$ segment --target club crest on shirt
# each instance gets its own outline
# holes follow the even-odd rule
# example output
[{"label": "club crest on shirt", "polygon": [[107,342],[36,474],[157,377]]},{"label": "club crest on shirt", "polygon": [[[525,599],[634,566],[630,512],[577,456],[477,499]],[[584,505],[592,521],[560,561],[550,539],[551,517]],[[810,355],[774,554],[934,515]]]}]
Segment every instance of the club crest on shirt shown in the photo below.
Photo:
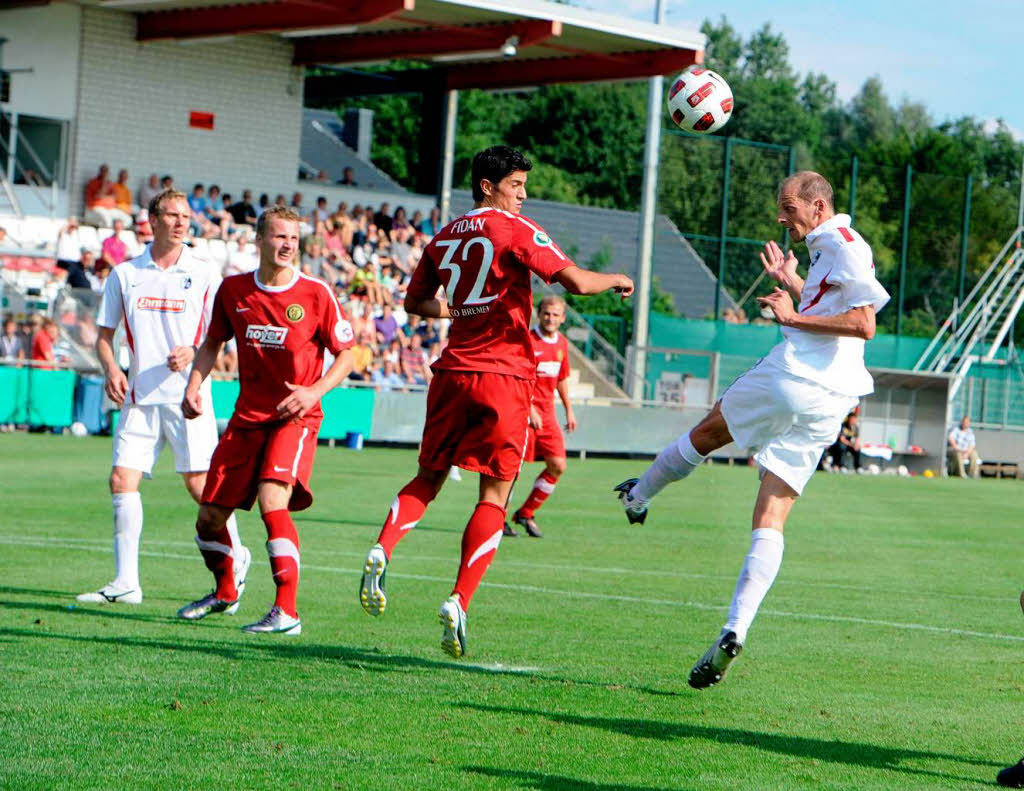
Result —
[{"label": "club crest on shirt", "polygon": [[286,308],[285,314],[287,319],[292,322],[299,322],[305,316],[305,311],[303,307],[297,303],[293,303]]},{"label": "club crest on shirt", "polygon": [[192,281],[191,277],[186,275],[183,279],[181,284],[183,289],[188,290],[192,285]]},{"label": "club crest on shirt", "polygon": [[561,362],[563,358],[563,352],[560,348],[559,350],[558,348],[556,356],[558,361]]},{"label": "club crest on shirt", "polygon": [[536,231],[533,237],[533,241],[539,246],[550,246],[552,242],[551,238],[545,233],[541,231]]}]

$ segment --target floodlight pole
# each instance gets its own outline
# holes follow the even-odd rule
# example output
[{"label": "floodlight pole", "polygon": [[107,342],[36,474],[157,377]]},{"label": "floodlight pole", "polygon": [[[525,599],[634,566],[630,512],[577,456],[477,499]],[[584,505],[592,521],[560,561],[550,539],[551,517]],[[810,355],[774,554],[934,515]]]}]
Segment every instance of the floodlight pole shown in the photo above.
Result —
[{"label": "floodlight pole", "polygon": [[438,203],[440,211],[440,221],[442,225],[447,224],[450,219],[451,211],[451,199],[453,176],[455,140],[457,127],[458,99],[458,90],[450,90],[445,93],[443,113],[443,132],[441,170],[439,182]]},{"label": "floodlight pole", "polygon": [[[636,401],[643,400],[645,393],[646,371],[646,348],[649,342],[649,315],[650,309],[653,248],[662,116],[663,76],[657,75],[649,79],[644,165],[639,234],[639,244],[634,299],[631,377],[628,386],[630,397]],[[659,25],[664,23],[664,0],[656,0],[655,23]]]}]

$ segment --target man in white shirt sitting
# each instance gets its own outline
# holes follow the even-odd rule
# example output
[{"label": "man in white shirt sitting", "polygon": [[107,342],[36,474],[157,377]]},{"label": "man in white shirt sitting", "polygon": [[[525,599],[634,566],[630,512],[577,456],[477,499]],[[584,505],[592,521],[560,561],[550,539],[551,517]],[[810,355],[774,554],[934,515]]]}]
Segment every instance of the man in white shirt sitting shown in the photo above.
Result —
[{"label": "man in white shirt sitting", "polygon": [[947,454],[950,467],[950,471],[962,478],[966,477],[965,463],[969,464],[971,477],[977,479],[980,474],[981,460],[976,450],[976,441],[974,433],[970,426],[970,417],[964,416],[961,420],[958,427],[954,427],[948,436],[948,445]]}]

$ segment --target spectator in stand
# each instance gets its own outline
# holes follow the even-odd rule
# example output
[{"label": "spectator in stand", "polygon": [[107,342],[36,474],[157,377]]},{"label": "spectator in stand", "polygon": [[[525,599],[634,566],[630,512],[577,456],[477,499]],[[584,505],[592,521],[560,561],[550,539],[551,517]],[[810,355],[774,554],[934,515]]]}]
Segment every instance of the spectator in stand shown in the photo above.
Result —
[{"label": "spectator in stand", "polygon": [[400,230],[411,230],[412,227],[407,217],[406,211],[403,206],[396,207],[394,215],[392,219],[392,226],[390,235],[393,237],[393,232]]},{"label": "spectator in stand", "polygon": [[420,232],[420,227],[424,221],[423,214],[419,209],[414,210],[410,223],[414,231]]},{"label": "spectator in stand", "polygon": [[365,327],[358,334],[358,343],[353,349],[353,369],[348,378],[358,381],[371,381],[371,372],[377,349],[373,330]]},{"label": "spectator in stand", "polygon": [[380,368],[374,368],[371,378],[378,391],[385,392],[395,389],[402,389],[406,384],[398,372],[396,364],[390,360],[385,360]]},{"label": "spectator in stand", "polygon": [[59,336],[59,330],[55,321],[50,318],[46,318],[41,321],[40,329],[36,332],[32,342],[31,359],[40,364],[36,367],[48,369],[53,369],[57,360],[54,351],[54,344]]},{"label": "spectator in stand", "polygon": [[442,352],[442,345],[439,341],[430,345],[428,353],[428,368],[432,366],[440,357]]},{"label": "spectator in stand", "polygon": [[432,347],[436,344],[440,344],[441,339],[437,324],[437,319],[428,317],[415,328],[415,334],[420,336],[423,347],[428,349]]},{"label": "spectator in stand", "polygon": [[81,262],[83,245],[77,217],[70,216],[66,224],[58,233],[56,245],[56,264],[58,268],[67,272],[69,278],[73,270],[82,270]]},{"label": "spectator in stand", "polygon": [[324,223],[323,236],[325,249],[329,253],[334,253],[339,256],[347,253],[338,219],[339,215],[336,214],[332,217],[327,219]]},{"label": "spectator in stand", "polygon": [[116,208],[123,213],[130,216],[134,214],[133,208],[131,191],[128,185],[129,174],[127,169],[120,169],[117,180],[112,186]]},{"label": "spectator in stand", "polygon": [[374,326],[378,344],[385,346],[389,346],[397,337],[404,343],[405,337],[401,330],[390,305],[384,305],[381,316],[374,319]]},{"label": "spectator in stand", "polygon": [[135,228],[136,237],[139,243],[144,244],[149,244],[153,239],[153,232],[149,217],[149,213],[148,208],[142,207],[136,217]]},{"label": "spectator in stand", "polygon": [[427,365],[427,356],[422,344],[422,338],[414,333],[409,340],[409,345],[402,350],[401,357],[401,370],[406,382],[412,384],[425,385],[429,384],[432,375]]},{"label": "spectator in stand", "polygon": [[423,234],[429,237],[436,235],[442,229],[441,220],[441,213],[439,207],[433,207],[430,211],[429,218],[421,223],[418,227]]},{"label": "spectator in stand", "polygon": [[354,176],[354,171],[352,167],[344,167],[342,178],[336,182],[341,185],[352,186],[358,186],[358,182],[355,181]]},{"label": "spectator in stand", "polygon": [[23,339],[18,332],[18,326],[16,321],[11,316],[5,317],[3,328],[3,334],[0,338],[0,358],[6,361],[21,360],[25,359],[25,351]]},{"label": "spectator in stand", "polygon": [[161,179],[161,184],[160,191],[162,191],[174,189],[173,178],[171,175],[164,175]]},{"label": "spectator in stand", "polygon": [[126,243],[119,237],[123,229],[123,223],[119,220],[114,220],[113,233],[103,241],[101,248],[101,260],[108,266],[112,268],[117,266],[123,262],[128,256]]},{"label": "spectator in stand", "polygon": [[330,183],[330,178],[325,170],[320,170],[317,174],[315,181],[321,183]]},{"label": "spectator in stand", "polygon": [[[275,198],[274,205],[283,207],[287,206],[286,198],[285,198],[284,194],[278,194]],[[301,199],[301,193],[296,193],[297,196]]]},{"label": "spectator in stand", "polygon": [[110,267],[101,262],[97,264],[94,254],[89,250],[83,250],[81,264],[90,289],[97,294],[102,294],[105,287],[106,278],[110,271]]},{"label": "spectator in stand", "polygon": [[206,206],[205,189],[203,185],[198,183],[193,186],[192,194],[188,197],[187,201],[191,211],[190,230],[193,236],[200,238],[210,238],[217,235],[217,229],[213,227],[206,215]]},{"label": "spectator in stand", "polygon": [[393,220],[389,213],[389,203],[382,203],[378,212],[373,214],[373,223],[379,231],[383,231],[388,236],[393,226]]},{"label": "spectator in stand", "polygon": [[351,243],[352,247],[361,246],[367,242],[368,236],[368,227],[371,213],[358,204],[354,206],[352,213],[353,227],[353,235]]},{"label": "spectator in stand", "polygon": [[163,189],[160,184],[160,179],[156,173],[151,173],[146,182],[140,188],[138,195],[139,205],[144,210],[148,210],[147,208],[154,197],[160,193]]},{"label": "spectator in stand", "polygon": [[210,187],[204,208],[204,212],[209,223],[216,228],[222,240],[227,240],[231,231],[232,221],[231,215],[225,208],[225,203],[222,198],[219,186],[215,184]]},{"label": "spectator in stand", "polygon": [[292,198],[290,207],[295,213],[299,215],[301,222],[309,223],[310,220],[309,213],[303,209],[303,194],[300,192],[294,192]]},{"label": "spectator in stand", "polygon": [[316,207],[312,212],[312,223],[315,229],[319,223],[325,222],[328,218],[330,214],[327,205],[327,198],[321,195],[317,200]]},{"label": "spectator in stand", "polygon": [[314,235],[306,238],[305,251],[301,257],[300,264],[300,268],[303,273],[314,277],[323,279],[325,261],[322,242],[320,238]]},{"label": "spectator in stand", "polygon": [[264,213],[269,206],[269,197],[267,193],[261,193],[256,210],[256,214],[257,218]]},{"label": "spectator in stand", "polygon": [[229,247],[227,255],[227,262],[223,273],[225,277],[236,274],[246,273],[254,271],[258,268],[259,262],[255,250],[250,247],[250,238],[248,233],[243,231]]},{"label": "spectator in stand", "polygon": [[[258,217],[257,211],[252,202],[252,194],[251,190],[245,189],[241,200],[229,206],[228,210],[235,225],[247,225],[255,227]],[[261,198],[266,199],[265,193]]]},{"label": "spectator in stand", "polygon": [[855,407],[844,420],[836,442],[827,450],[832,460],[832,470],[838,472],[845,469],[845,457],[848,452],[852,457],[855,471],[861,472],[861,445],[859,419],[859,407]]},{"label": "spectator in stand", "polygon": [[958,427],[954,427],[948,436],[948,447],[947,452],[950,472],[962,478],[966,477],[965,463],[969,465],[971,477],[975,479],[979,478],[981,461],[976,449],[976,441],[974,433],[970,426],[970,419],[967,415],[961,419]]},{"label": "spectator in stand", "polygon": [[104,164],[99,167],[97,175],[86,184],[84,193],[86,210],[85,215],[86,221],[102,227],[111,227],[114,219],[120,219],[126,223],[131,223],[131,216],[117,208],[113,186],[109,178],[109,166]]}]

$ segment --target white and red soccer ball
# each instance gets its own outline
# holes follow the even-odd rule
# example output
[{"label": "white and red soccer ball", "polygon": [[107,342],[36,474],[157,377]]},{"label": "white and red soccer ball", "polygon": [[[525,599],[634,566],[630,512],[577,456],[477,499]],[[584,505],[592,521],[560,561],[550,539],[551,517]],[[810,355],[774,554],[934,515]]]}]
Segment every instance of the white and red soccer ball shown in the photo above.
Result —
[{"label": "white and red soccer ball", "polygon": [[732,91],[726,81],[717,73],[698,65],[694,65],[685,70],[672,82],[668,96],[668,111],[675,124],[685,131],[699,133],[713,133],[725,125],[731,116],[734,103]]}]

